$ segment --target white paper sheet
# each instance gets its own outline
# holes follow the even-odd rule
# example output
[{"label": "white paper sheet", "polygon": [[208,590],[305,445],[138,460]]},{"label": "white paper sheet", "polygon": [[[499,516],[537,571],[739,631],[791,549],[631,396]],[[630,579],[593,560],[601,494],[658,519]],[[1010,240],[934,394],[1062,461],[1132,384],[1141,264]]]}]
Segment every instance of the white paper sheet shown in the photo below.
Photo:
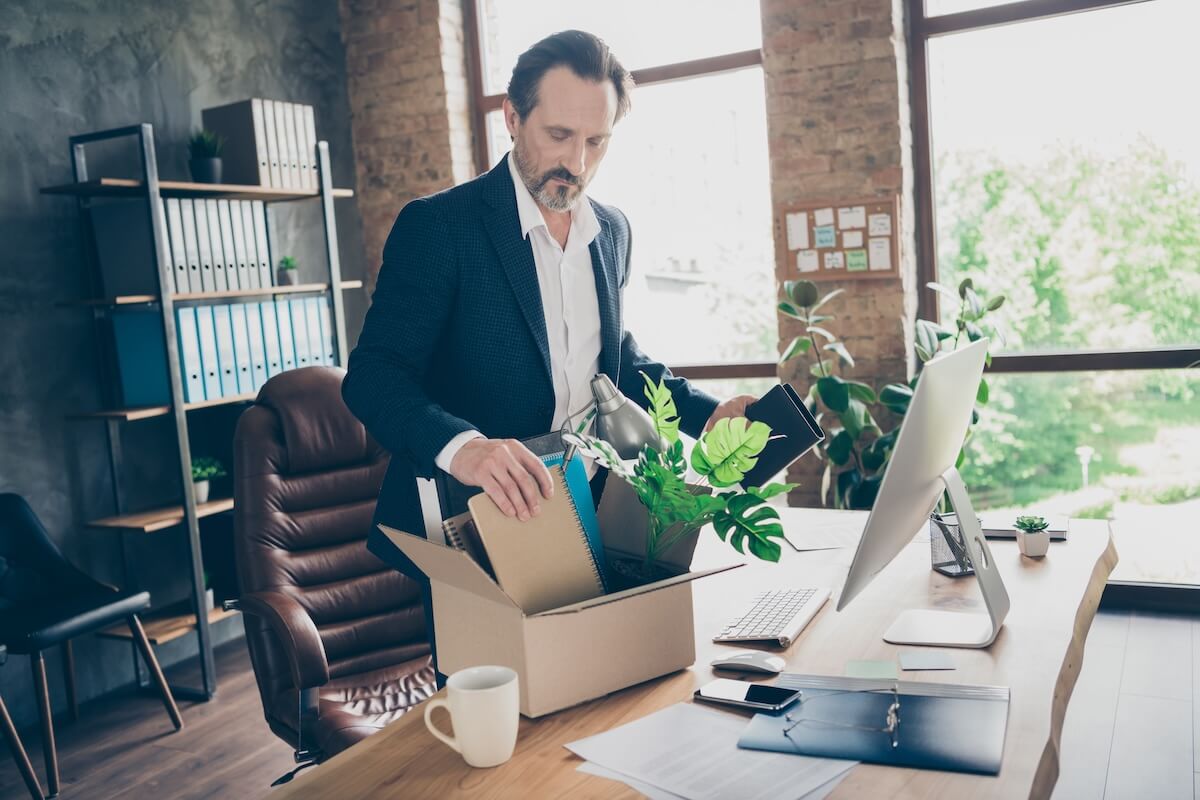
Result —
[{"label": "white paper sheet", "polygon": [[887,238],[871,238],[868,245],[869,263],[870,270],[887,270],[891,269],[891,255],[890,240]]},{"label": "white paper sheet", "polygon": [[869,216],[868,234],[872,236],[888,236],[892,233],[891,218],[889,214],[882,213],[880,214],[873,214]]},{"label": "white paper sheet", "polygon": [[588,761],[626,777],[692,800],[721,800],[734,797],[749,800],[798,800],[843,774],[855,762],[741,749],[736,744],[748,721],[744,717],[683,702],[601,734],[566,744],[568,749]]},{"label": "white paper sheet", "polygon": [[[680,795],[674,794],[600,766],[594,763],[585,761],[576,768],[578,772],[592,775],[623,783],[651,800],[687,800]],[[809,793],[802,796],[797,800],[824,800],[848,774],[852,765],[842,773]]]},{"label": "white paper sheet", "polygon": [[824,253],[824,266],[826,270],[835,269],[842,269],[845,265],[844,255],[840,250],[833,252]]},{"label": "white paper sheet", "polygon": [[863,244],[863,233],[860,229],[856,231],[847,231],[842,234],[842,245],[844,249],[853,249],[862,248]]},{"label": "white paper sheet", "polygon": [[822,226],[833,225],[834,221],[833,208],[826,208],[822,209],[814,210],[814,224],[817,226]]},{"label": "white paper sheet", "polygon": [[865,228],[867,223],[865,210],[865,206],[857,206],[853,207],[844,207],[838,209],[838,227],[841,229],[856,228]]},{"label": "white paper sheet", "polygon": [[809,248],[808,214],[803,212],[786,214],[787,238],[787,246],[789,251],[801,250]]},{"label": "white paper sheet", "polygon": [[819,262],[817,250],[800,250],[797,255],[797,267],[800,272],[812,272],[819,270]]},{"label": "white paper sheet", "polygon": [[848,524],[830,524],[798,530],[784,530],[784,536],[787,542],[797,551],[807,551],[856,547],[862,532],[862,527]]}]

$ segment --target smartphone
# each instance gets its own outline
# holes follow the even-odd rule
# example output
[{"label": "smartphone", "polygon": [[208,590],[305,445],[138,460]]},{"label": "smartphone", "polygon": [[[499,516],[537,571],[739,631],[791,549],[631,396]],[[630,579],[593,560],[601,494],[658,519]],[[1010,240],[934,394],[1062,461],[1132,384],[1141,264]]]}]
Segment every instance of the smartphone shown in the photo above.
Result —
[{"label": "smartphone", "polygon": [[779,711],[792,704],[801,697],[802,691],[764,684],[728,679],[716,679],[696,690],[694,696],[697,700],[765,711]]}]

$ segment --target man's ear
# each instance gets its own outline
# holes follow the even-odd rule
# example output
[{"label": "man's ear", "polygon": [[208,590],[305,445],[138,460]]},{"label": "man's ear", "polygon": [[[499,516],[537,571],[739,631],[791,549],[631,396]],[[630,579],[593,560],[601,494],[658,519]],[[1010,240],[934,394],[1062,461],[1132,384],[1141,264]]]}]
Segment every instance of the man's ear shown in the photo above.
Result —
[{"label": "man's ear", "polygon": [[502,103],[502,107],[505,123],[511,139],[515,140],[515,135],[520,122],[520,118],[515,108],[508,97],[506,96]]}]

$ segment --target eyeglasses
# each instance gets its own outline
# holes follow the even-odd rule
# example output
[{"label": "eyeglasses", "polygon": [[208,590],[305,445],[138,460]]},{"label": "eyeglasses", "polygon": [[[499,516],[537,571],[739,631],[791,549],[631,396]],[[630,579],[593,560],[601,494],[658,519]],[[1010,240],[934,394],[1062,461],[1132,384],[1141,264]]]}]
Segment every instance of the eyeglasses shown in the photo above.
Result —
[{"label": "eyeglasses", "polygon": [[[790,724],[783,728],[783,735],[791,740],[790,732],[801,724],[832,728],[884,733],[889,735],[892,749],[898,747],[898,731],[900,723],[900,700],[898,690],[898,682],[894,682],[890,689],[867,689],[836,691],[805,697],[802,693],[798,702],[799,712],[791,712],[785,715],[785,721]],[[890,691],[892,700],[887,709],[883,726],[879,727],[847,723],[800,716],[811,704],[824,698],[848,694],[876,693],[882,691]]]}]

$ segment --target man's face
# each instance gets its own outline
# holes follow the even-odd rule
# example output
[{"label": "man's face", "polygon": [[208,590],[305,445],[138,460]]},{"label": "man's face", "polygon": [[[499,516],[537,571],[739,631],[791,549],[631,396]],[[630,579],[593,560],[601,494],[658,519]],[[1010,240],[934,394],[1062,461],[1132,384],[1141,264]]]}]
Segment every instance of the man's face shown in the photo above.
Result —
[{"label": "man's face", "polygon": [[551,211],[570,211],[593,177],[607,150],[617,108],[616,90],[611,81],[594,82],[577,77],[567,66],[547,70],[540,83],[537,104],[525,120],[521,120],[507,98],[504,102],[505,119],[510,135],[514,138],[513,157],[519,174],[538,203]]}]

